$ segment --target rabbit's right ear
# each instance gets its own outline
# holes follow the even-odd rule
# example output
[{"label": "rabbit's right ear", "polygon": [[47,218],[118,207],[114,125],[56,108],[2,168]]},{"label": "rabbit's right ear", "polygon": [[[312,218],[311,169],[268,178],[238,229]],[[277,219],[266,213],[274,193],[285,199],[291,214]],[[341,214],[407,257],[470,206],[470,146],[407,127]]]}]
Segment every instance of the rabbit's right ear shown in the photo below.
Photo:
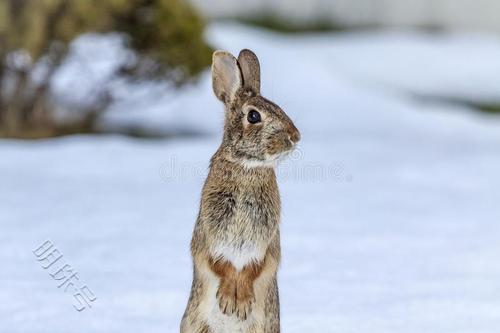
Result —
[{"label": "rabbit's right ear", "polygon": [[259,61],[255,53],[247,49],[243,49],[239,54],[238,58],[238,62],[240,66],[242,74],[243,80],[243,85],[247,88],[252,89],[255,93],[260,94],[260,66]]},{"label": "rabbit's right ear", "polygon": [[237,60],[233,55],[225,51],[215,51],[213,55],[212,64],[212,79],[213,91],[218,99],[227,104],[231,103],[234,99],[237,91],[242,85],[242,79]]}]

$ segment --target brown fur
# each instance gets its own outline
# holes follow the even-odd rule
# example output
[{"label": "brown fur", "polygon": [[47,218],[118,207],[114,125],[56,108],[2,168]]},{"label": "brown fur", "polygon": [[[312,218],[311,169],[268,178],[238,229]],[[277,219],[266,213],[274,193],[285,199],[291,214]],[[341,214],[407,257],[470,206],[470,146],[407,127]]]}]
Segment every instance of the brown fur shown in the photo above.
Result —
[{"label": "brown fur", "polygon": [[[221,145],[212,158],[208,177],[203,188],[199,214],[195,225],[191,246],[194,266],[192,290],[181,325],[181,333],[209,332],[214,333],[238,332],[245,333],[279,333],[279,300],[276,274],[280,259],[280,238],[279,234],[280,198],[274,170],[272,166],[277,155],[290,151],[300,139],[300,134],[286,114],[275,104],[260,96],[260,67],[256,56],[250,50],[242,50],[237,61],[229,52],[215,51],[212,70],[214,93],[225,105],[225,116],[224,135]],[[251,125],[245,117],[250,110],[256,110],[261,114],[262,122]]]},{"label": "brown fur", "polygon": [[265,259],[260,262],[253,262],[243,267],[242,271],[237,271],[231,263],[221,258],[218,259],[210,258],[209,263],[210,268],[220,279],[220,284],[217,293],[217,297],[221,311],[225,314],[231,314],[235,312],[240,319],[246,320],[251,308],[252,303],[255,301],[255,296],[253,286],[256,279],[260,276],[266,265],[266,260],[269,257],[266,255]]}]

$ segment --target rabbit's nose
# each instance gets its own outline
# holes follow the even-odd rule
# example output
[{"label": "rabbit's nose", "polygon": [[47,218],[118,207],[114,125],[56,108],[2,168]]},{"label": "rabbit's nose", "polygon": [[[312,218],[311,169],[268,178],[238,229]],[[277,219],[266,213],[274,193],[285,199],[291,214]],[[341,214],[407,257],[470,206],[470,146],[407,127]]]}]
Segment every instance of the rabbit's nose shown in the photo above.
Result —
[{"label": "rabbit's nose", "polygon": [[299,140],[300,142],[300,132],[295,128],[293,128],[289,133],[288,137],[295,145]]}]

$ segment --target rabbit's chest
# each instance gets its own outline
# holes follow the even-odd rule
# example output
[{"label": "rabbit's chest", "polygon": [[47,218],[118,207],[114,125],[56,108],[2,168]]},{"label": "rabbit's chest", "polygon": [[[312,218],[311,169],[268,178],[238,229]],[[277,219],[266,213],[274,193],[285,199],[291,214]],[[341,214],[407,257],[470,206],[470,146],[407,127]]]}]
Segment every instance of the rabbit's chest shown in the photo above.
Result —
[{"label": "rabbit's chest", "polygon": [[228,239],[216,243],[213,249],[213,253],[215,257],[221,257],[230,262],[238,271],[247,265],[252,262],[258,262],[264,259],[266,248],[266,243],[248,240],[242,241],[232,241]]},{"label": "rabbit's chest", "polygon": [[237,270],[242,269],[244,266],[253,261],[260,261],[264,258],[269,241],[274,235],[278,226],[278,216],[268,202],[254,195],[247,195],[243,196],[235,196],[234,201],[234,207],[230,218],[226,219],[222,228],[220,236],[214,247],[214,255],[223,257],[232,263]]}]

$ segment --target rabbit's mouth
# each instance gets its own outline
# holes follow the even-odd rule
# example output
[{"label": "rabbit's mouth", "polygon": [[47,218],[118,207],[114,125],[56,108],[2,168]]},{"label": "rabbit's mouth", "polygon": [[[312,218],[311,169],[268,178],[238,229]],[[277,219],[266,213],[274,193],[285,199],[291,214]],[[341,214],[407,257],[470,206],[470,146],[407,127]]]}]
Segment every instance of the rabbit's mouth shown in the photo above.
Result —
[{"label": "rabbit's mouth", "polygon": [[272,154],[266,156],[266,161],[270,163],[278,163],[285,159],[294,151],[295,147],[293,147],[291,148],[278,153]]},{"label": "rabbit's mouth", "polygon": [[274,154],[268,157],[268,159],[272,160],[279,161],[285,158],[290,154],[292,150],[291,149],[275,154]]},{"label": "rabbit's mouth", "polygon": [[246,159],[242,160],[242,162],[243,166],[247,168],[262,167],[268,167],[273,168],[277,167],[278,163],[280,162],[288,156],[293,150],[294,149],[289,150],[274,154],[266,154],[265,158],[263,159]]},{"label": "rabbit's mouth", "polygon": [[245,168],[263,167],[267,167],[274,168],[282,161],[288,157],[295,149],[297,145],[292,145],[291,147],[285,150],[275,153],[266,153],[262,156],[256,157],[250,157],[240,158],[239,161]]}]

